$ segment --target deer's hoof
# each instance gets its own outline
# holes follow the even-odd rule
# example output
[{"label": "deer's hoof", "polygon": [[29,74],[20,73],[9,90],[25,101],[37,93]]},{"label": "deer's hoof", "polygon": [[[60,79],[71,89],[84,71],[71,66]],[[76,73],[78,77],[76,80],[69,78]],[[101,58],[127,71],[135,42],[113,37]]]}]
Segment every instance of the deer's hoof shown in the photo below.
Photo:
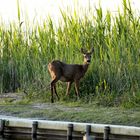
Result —
[{"label": "deer's hoof", "polygon": [[77,101],[81,99],[79,98],[81,97],[77,96]]},{"label": "deer's hoof", "polygon": [[54,101],[55,100],[51,99],[51,103],[54,103]]}]

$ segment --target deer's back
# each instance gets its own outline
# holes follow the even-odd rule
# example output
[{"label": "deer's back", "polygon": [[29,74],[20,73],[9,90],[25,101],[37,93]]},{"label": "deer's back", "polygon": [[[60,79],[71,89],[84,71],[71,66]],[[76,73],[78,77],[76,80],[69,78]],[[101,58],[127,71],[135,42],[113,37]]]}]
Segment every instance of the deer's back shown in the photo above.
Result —
[{"label": "deer's back", "polygon": [[83,69],[82,65],[74,64],[67,64],[62,62],[58,60],[56,60],[52,61],[50,64],[49,62],[48,68],[52,78],[55,77],[56,77],[60,80],[65,82],[72,81],[77,80],[75,79],[80,79],[83,75]]}]

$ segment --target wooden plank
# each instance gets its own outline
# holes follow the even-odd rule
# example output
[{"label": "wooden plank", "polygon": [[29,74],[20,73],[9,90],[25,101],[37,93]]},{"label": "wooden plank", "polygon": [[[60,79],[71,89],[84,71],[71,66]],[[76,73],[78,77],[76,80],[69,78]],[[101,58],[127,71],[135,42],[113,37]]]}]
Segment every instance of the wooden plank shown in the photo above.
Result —
[{"label": "wooden plank", "polygon": [[37,137],[37,135],[38,123],[37,121],[33,121],[32,126],[32,133],[31,131],[32,135],[32,139],[36,139]]},{"label": "wooden plank", "polygon": [[103,139],[105,140],[109,140],[110,128],[111,127],[107,126],[104,128],[104,135]]},{"label": "wooden plank", "polygon": [[136,136],[140,136],[140,127],[127,126],[113,125],[97,124],[82,123],[70,122],[51,121],[41,120],[33,120],[25,119],[21,119],[13,118],[15,119],[7,118],[6,120],[6,124],[4,124],[8,127],[21,127],[32,128],[32,125],[33,121],[37,121],[38,123],[38,129],[46,129],[59,130],[63,130],[67,131],[67,128],[68,124],[73,124],[73,131],[75,131],[83,133],[85,132],[86,128],[87,125],[91,125],[91,132],[96,133],[104,133],[104,128],[105,126],[109,126],[110,128],[110,134],[121,135]]},{"label": "wooden plank", "polygon": [[4,133],[5,125],[5,120],[0,120],[0,136],[3,137],[4,137]]},{"label": "wooden plank", "polygon": [[140,136],[140,127],[128,126],[113,125],[112,125],[110,125],[110,133],[113,134],[127,135],[130,136]]},{"label": "wooden plank", "polygon": [[73,128],[73,124],[68,124],[67,135],[67,140],[72,140],[72,136]]}]

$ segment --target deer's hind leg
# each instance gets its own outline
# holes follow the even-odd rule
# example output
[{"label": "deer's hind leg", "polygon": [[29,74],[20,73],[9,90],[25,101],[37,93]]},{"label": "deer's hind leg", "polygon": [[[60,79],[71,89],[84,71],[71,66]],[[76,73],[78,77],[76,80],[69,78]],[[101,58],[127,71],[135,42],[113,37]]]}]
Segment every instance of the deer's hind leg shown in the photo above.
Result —
[{"label": "deer's hind leg", "polygon": [[61,67],[60,69],[59,65],[57,67],[57,63],[58,64],[60,63],[58,63],[54,61],[55,62],[49,63],[48,68],[50,74],[52,79],[51,84],[51,100],[52,104],[54,101],[53,97],[54,99],[53,95],[54,97],[54,92],[59,100],[59,97],[56,90],[56,84],[59,79],[60,79],[61,73]]},{"label": "deer's hind leg", "polygon": [[51,81],[51,100],[52,104],[54,101],[53,97],[54,99],[53,95],[54,97],[54,91],[57,96],[59,99],[56,89],[56,83],[58,80],[56,77],[55,79]]},{"label": "deer's hind leg", "polygon": [[56,83],[54,86],[54,91],[59,101],[59,96],[58,96],[56,88]]}]

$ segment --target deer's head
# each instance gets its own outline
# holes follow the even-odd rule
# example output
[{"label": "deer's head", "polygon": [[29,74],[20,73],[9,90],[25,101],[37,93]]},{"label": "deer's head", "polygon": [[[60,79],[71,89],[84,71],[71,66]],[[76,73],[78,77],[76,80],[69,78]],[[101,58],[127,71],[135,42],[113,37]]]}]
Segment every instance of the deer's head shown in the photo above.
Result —
[{"label": "deer's head", "polygon": [[85,64],[89,64],[91,61],[91,56],[94,51],[94,48],[92,48],[90,52],[89,52],[83,48],[81,48],[81,53],[83,54],[84,58],[84,62]]}]

